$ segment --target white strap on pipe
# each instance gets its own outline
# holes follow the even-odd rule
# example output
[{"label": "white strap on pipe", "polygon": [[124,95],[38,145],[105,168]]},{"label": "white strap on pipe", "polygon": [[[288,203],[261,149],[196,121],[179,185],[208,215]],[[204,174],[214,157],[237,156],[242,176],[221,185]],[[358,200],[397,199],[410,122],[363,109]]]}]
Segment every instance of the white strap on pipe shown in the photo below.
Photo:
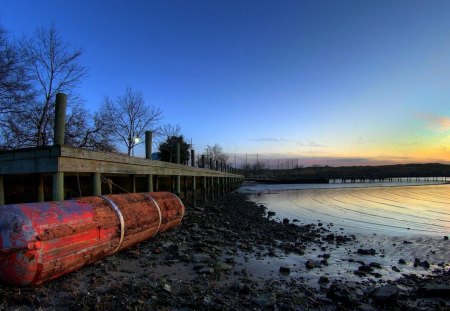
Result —
[{"label": "white strap on pipe", "polygon": [[118,245],[114,251],[113,250],[113,254],[117,252],[120,248],[122,244],[124,239],[125,229],[125,224],[123,215],[120,210],[116,203],[106,196],[101,196],[103,199],[109,203],[111,207],[115,212],[119,219],[120,223],[120,239]]},{"label": "white strap on pipe", "polygon": [[159,217],[159,221],[158,228],[154,235],[152,236],[154,236],[159,232],[162,222],[162,216],[160,208],[158,204],[150,194],[146,193],[143,195],[148,199],[154,203],[157,209]]}]

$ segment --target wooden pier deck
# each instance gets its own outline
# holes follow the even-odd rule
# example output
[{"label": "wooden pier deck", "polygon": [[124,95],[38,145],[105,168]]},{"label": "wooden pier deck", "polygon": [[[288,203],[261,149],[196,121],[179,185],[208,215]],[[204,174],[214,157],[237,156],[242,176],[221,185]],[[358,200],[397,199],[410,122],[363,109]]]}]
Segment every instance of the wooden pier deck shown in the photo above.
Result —
[{"label": "wooden pier deck", "polygon": [[[46,147],[14,150],[0,153],[0,204],[20,203],[20,190],[13,199],[9,199],[8,189],[24,188],[34,193],[34,201],[60,200],[82,195],[99,195],[112,192],[158,191],[163,186],[168,190],[191,197],[195,202],[198,190],[201,192],[201,198],[205,200],[234,189],[239,186],[243,179],[241,175],[235,174],[235,170],[228,165],[217,163],[213,169],[202,168],[129,156],[117,153],[110,153],[94,151],[62,145]],[[30,201],[29,193],[25,201]],[[200,189],[196,189],[199,183]],[[112,189],[111,185],[117,186]],[[184,181],[182,186],[182,177]]]}]

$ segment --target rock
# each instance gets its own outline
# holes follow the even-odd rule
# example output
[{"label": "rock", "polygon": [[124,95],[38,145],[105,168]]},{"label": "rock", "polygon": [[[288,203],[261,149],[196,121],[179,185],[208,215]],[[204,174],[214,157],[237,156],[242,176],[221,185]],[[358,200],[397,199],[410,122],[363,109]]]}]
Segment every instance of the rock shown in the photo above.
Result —
[{"label": "rock", "polygon": [[260,308],[264,308],[269,306],[273,306],[276,302],[276,295],[272,292],[267,292],[269,293],[264,293],[258,296],[254,299],[254,301]]},{"label": "rock", "polygon": [[214,268],[210,267],[204,267],[200,268],[197,272],[200,274],[213,274],[215,272]]},{"label": "rock", "polygon": [[319,284],[325,284],[330,282],[328,278],[329,277],[323,276],[321,276],[318,281]]},{"label": "rock", "polygon": [[272,211],[268,211],[267,213],[267,217],[269,218],[275,216],[276,214],[276,213]]},{"label": "rock", "polygon": [[405,240],[404,239],[403,244],[413,244],[413,242]]},{"label": "rock", "polygon": [[373,256],[376,255],[376,251],[375,250],[371,248],[372,249],[361,249],[361,248],[357,250],[357,253],[361,255],[369,255]]},{"label": "rock", "polygon": [[394,285],[386,285],[378,288],[372,293],[372,297],[375,301],[376,302],[380,304],[388,304],[396,301],[396,300],[398,296],[399,292],[398,288]]},{"label": "rock", "polygon": [[218,265],[218,269],[221,271],[229,271],[234,268],[233,267],[233,266],[229,264],[225,263],[219,263]]},{"label": "rock", "polygon": [[209,255],[205,253],[197,253],[192,255],[192,261],[195,263],[205,263],[209,261],[211,259]]},{"label": "rock", "polygon": [[305,264],[306,268],[308,269],[312,269],[317,267],[317,264],[312,260],[307,260]]},{"label": "rock", "polygon": [[371,262],[369,265],[370,267],[378,269],[382,269],[382,268],[381,264],[375,262]]},{"label": "rock", "polygon": [[279,268],[279,272],[283,274],[288,274],[286,275],[290,274],[291,270],[290,267],[286,266],[282,266]]},{"label": "rock", "polygon": [[162,244],[162,247],[166,249],[171,247],[173,244],[173,243],[169,241],[170,242],[166,242]]},{"label": "rock", "polygon": [[329,234],[324,237],[323,238],[324,240],[329,241],[333,241],[335,239],[335,235],[333,234]]},{"label": "rock", "polygon": [[392,266],[392,268],[391,269],[396,272],[400,272],[400,271],[396,266]]},{"label": "rock", "polygon": [[371,266],[367,265],[362,265],[358,267],[358,271],[364,272],[365,273],[369,273],[373,271],[373,268]]},{"label": "rock", "polygon": [[419,287],[417,290],[417,295],[424,298],[437,297],[447,298],[450,297],[450,284],[442,284],[431,282],[427,282],[419,285]]},{"label": "rock", "polygon": [[283,225],[289,225],[289,219],[287,218],[283,218],[283,222],[282,220]]},{"label": "rock", "polygon": [[415,257],[414,266],[415,267],[416,267],[420,266],[426,269],[429,269],[430,268],[430,264],[427,260],[421,261],[420,259],[416,258]]},{"label": "rock", "polygon": [[154,250],[153,248],[153,253],[156,254],[160,254],[162,252],[160,248],[155,248]]},{"label": "rock", "polygon": [[172,291],[172,289],[170,285],[168,284],[164,284],[163,289],[168,292],[171,293]]},{"label": "rock", "polygon": [[444,236],[444,240],[449,240],[449,236]]},{"label": "rock", "polygon": [[400,258],[398,262],[400,264],[405,265],[406,263],[406,261],[402,258]]}]

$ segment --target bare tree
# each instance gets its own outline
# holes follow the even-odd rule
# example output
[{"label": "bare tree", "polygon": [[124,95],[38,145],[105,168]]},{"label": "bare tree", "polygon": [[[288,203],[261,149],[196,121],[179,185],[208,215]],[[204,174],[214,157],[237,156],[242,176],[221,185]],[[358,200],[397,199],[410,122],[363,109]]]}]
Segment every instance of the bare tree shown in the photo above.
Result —
[{"label": "bare tree", "polygon": [[135,139],[141,138],[147,130],[155,130],[161,118],[162,113],[160,109],[145,103],[142,93],[139,91],[133,91],[129,86],[126,90],[124,95],[118,97],[115,101],[110,98],[106,97],[103,104],[102,111],[102,118],[112,130],[114,140],[124,145],[127,149],[128,156],[133,148],[139,142]]},{"label": "bare tree", "polygon": [[162,138],[162,140],[167,140],[167,138],[174,136],[181,136],[181,126],[178,124],[172,125],[174,124],[165,124],[159,128],[158,133]]},{"label": "bare tree", "polygon": [[96,112],[93,117],[82,105],[77,105],[71,108],[71,111],[68,115],[66,120],[65,143],[72,146],[83,148],[110,152],[117,150],[112,141],[112,130],[101,116]]},{"label": "bare tree", "polygon": [[205,155],[206,153],[207,158],[212,158],[214,162],[215,161],[218,161],[222,163],[227,163],[229,156],[224,153],[223,149],[220,145],[216,144],[212,146],[208,145],[207,146],[205,150]]},{"label": "bare tree", "polygon": [[24,129],[21,134],[26,136],[23,140],[32,146],[46,146],[52,141],[52,127],[54,116],[54,101],[57,93],[62,92],[68,94],[70,104],[73,92],[87,72],[87,69],[79,64],[79,59],[83,52],[82,49],[73,48],[66,42],[61,37],[54,25],[49,28],[41,28],[37,29],[32,37],[25,38],[21,41],[21,45],[24,57],[28,65],[29,74],[34,83],[37,98],[28,105],[26,111],[14,122],[21,122],[20,124]]},{"label": "bare tree", "polygon": [[8,142],[12,134],[9,126],[12,121],[11,114],[16,113],[21,113],[24,109],[24,103],[31,100],[33,96],[27,73],[25,64],[20,54],[20,50],[12,43],[8,39],[6,30],[0,26],[0,129],[1,133],[0,148],[5,149],[9,148]]}]

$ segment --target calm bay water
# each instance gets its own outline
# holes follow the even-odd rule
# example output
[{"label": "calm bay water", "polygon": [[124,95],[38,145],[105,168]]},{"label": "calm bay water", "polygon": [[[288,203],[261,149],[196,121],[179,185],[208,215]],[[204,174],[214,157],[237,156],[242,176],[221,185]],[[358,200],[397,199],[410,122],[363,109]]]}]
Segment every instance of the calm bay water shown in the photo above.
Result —
[{"label": "calm bay water", "polygon": [[242,186],[240,191],[250,193],[253,200],[268,207],[269,210],[276,212],[276,217],[281,218],[298,219],[302,224],[322,222],[326,224],[333,223],[333,228],[343,230],[347,233],[378,233],[393,236],[425,235],[442,236],[450,234],[450,184],[433,184],[421,182],[401,182],[399,183],[311,184],[283,185],[251,184]]}]

